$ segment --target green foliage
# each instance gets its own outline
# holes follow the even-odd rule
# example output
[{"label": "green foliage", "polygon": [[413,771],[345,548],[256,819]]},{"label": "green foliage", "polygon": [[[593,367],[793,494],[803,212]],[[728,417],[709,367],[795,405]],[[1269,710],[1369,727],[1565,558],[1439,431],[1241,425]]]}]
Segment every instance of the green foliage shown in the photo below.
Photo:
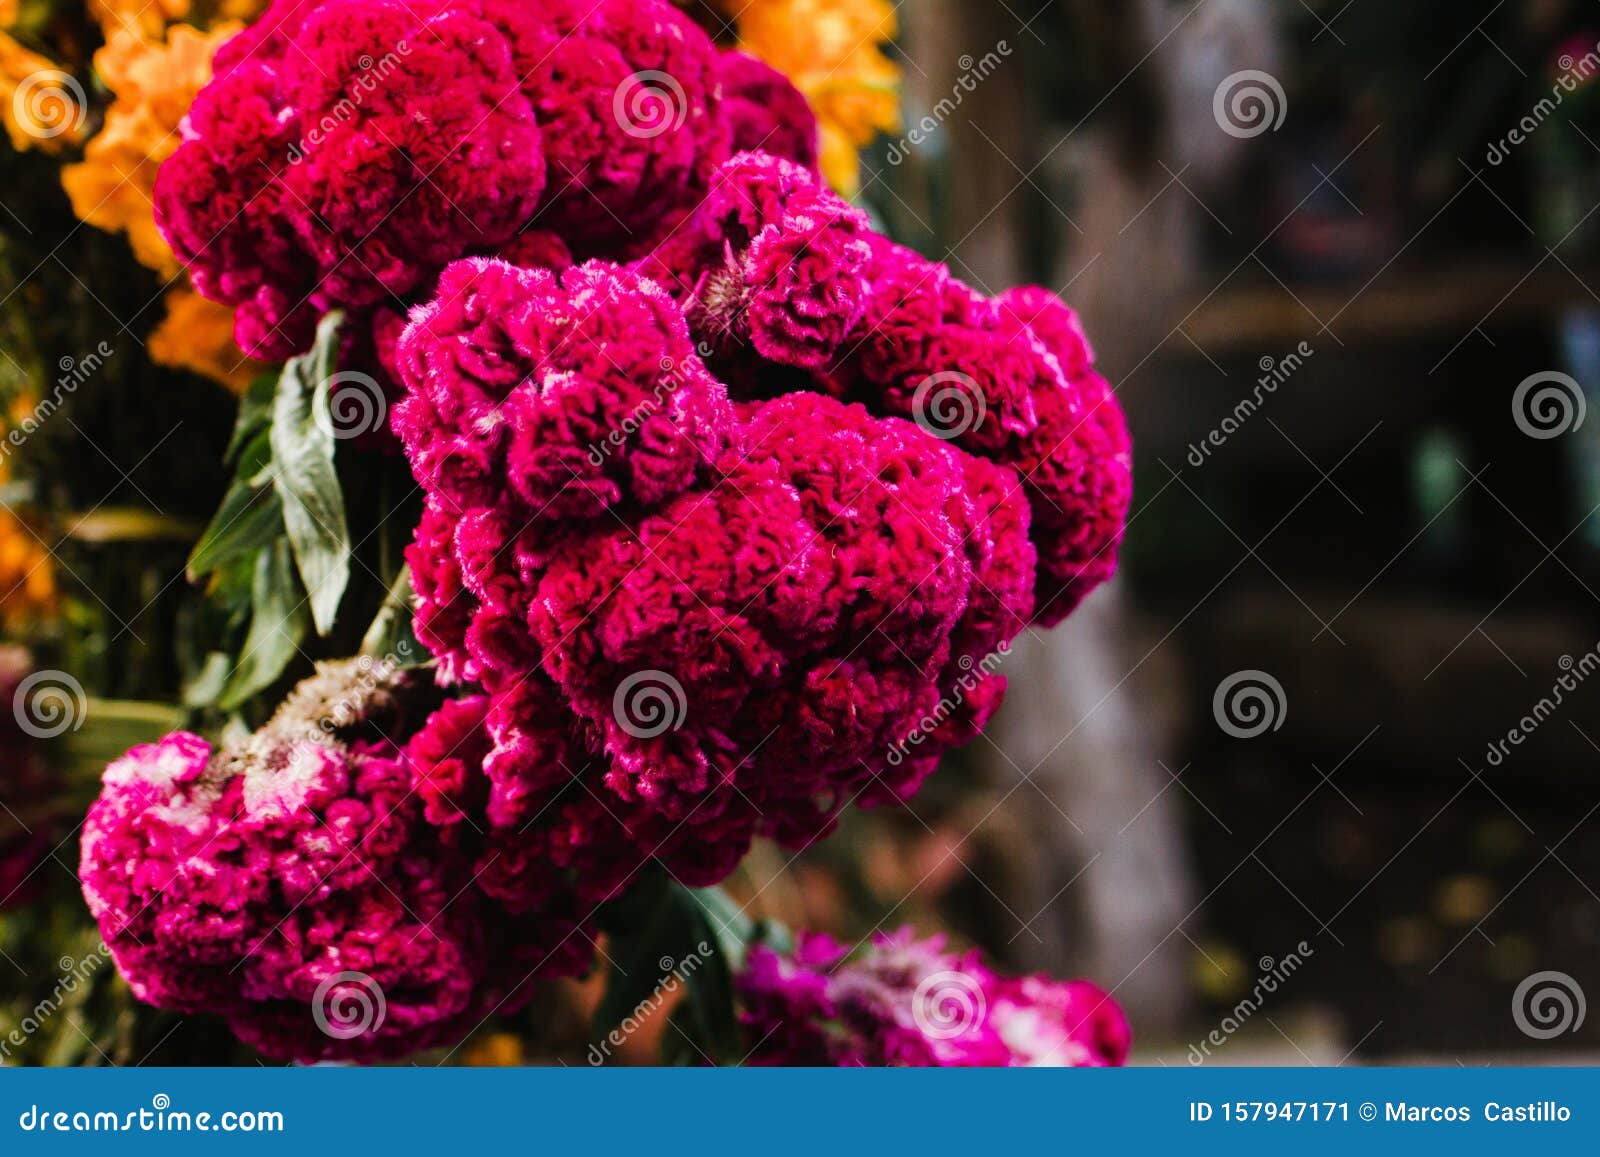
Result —
[{"label": "green foliage", "polygon": [[350,579],[352,551],[343,489],[335,466],[336,442],[328,409],[330,384],[339,342],[340,315],[334,312],[322,319],[312,350],[286,363],[280,375],[260,377],[240,401],[237,420],[225,454],[235,476],[217,512],[190,554],[187,571],[192,580],[210,577],[212,599],[245,633],[236,653],[212,651],[185,689],[185,703],[234,710],[277,683],[301,653],[312,627],[321,637],[331,634]]},{"label": "green foliage", "polygon": [[735,1009],[733,977],[742,966],[750,945],[766,940],[783,942],[787,931],[751,920],[720,888],[687,888],[661,873],[651,873],[603,911],[602,922],[610,937],[606,953],[609,969],[605,995],[595,1014],[593,1029],[596,1039],[604,1042],[611,1033],[662,1007],[669,997],[682,990],[663,1041],[663,1061],[677,1064],[738,1064],[746,1051]]},{"label": "green foliage", "polygon": [[342,491],[334,464],[335,441],[329,406],[330,381],[338,350],[338,334],[343,316],[335,311],[322,318],[312,351],[286,363],[273,406],[270,439],[275,470],[272,480],[282,503],[284,524],[299,572],[309,596],[313,621],[320,636],[329,635],[350,576],[350,540]]}]

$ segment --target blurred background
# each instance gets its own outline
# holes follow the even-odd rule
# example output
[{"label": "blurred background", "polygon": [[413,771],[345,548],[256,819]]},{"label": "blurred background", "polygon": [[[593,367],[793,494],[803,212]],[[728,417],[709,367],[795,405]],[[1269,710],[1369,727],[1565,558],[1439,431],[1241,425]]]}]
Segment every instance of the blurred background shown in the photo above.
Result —
[{"label": "blurred background", "polygon": [[[1600,996],[1600,683],[1600,169],[1600,4],[1552,0],[905,0],[877,22],[901,85],[901,117],[863,152],[857,195],[891,231],[990,293],[1023,281],[1049,285],[1080,310],[1136,435],[1137,493],[1120,576],[1059,630],[1022,639],[1004,666],[1013,690],[998,722],[903,811],[849,815],[836,838],[801,854],[760,846],[728,888],[762,914],[850,936],[911,923],[982,945],[1007,966],[1089,976],[1114,993],[1134,1023],[1137,1064],[1600,1061],[1600,1014],[1584,1016],[1584,993]],[[183,651],[198,626],[180,574],[189,544],[220,498],[232,398],[198,376],[152,364],[132,328],[162,294],[162,279],[83,227],[60,190],[7,201],[1,272],[6,373],[23,382],[112,343],[30,450],[30,480],[6,482],[0,561],[6,629],[43,665],[78,673],[100,725],[64,735],[28,774],[58,777],[51,815],[12,814],[26,888],[69,898],[9,911],[0,923],[0,975],[92,949],[92,932],[70,903],[84,771],[181,715],[181,687],[203,658]],[[45,1061],[213,1060],[234,1047],[201,1024],[133,1014],[103,968],[73,1033],[57,1024]],[[55,187],[49,157],[7,152],[0,189]],[[0,984],[12,1023],[32,1006],[26,985]],[[566,992],[527,1015],[549,1017],[587,998]],[[478,1055],[501,1061],[523,1055],[498,1035]]]},{"label": "blurred background", "polygon": [[[1033,640],[1012,662],[1013,691],[993,738],[968,753],[997,810],[969,799],[912,841],[929,861],[955,848],[936,873],[959,923],[1021,964],[1075,967],[1115,991],[1132,1015],[1147,1063],[1551,1060],[1600,1045],[1600,1017],[1579,1022],[1583,991],[1600,992],[1600,682],[1588,683],[1600,637],[1600,416],[1586,413],[1600,388],[1600,6],[1562,0],[1480,1],[1004,2],[904,5],[905,123],[927,139],[887,149],[864,184],[881,215],[982,287],[1040,280],[1080,309],[1135,431],[1137,495],[1120,578],[1052,637]],[[1527,1003],[1550,982],[1567,994],[1572,1014],[1529,1025]],[[882,868],[893,896],[924,862],[902,855]]]}]

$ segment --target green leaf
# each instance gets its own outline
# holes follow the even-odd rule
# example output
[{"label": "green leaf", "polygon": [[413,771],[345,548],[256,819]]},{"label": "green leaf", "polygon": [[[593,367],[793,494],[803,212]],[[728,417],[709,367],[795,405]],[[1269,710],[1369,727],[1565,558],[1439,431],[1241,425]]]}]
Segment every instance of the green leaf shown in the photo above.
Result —
[{"label": "green leaf", "polygon": [[607,907],[603,923],[610,936],[609,955],[613,963],[606,991],[595,1016],[594,1029],[599,1046],[605,1046],[608,1036],[643,1011],[654,1011],[674,992],[684,991],[666,1036],[678,1056],[692,1063],[735,1063],[743,1053],[734,1001],[733,974],[742,963],[754,926],[718,889],[688,889],[658,874],[645,879],[625,897]]},{"label": "green leaf", "polygon": [[350,542],[342,493],[334,465],[335,440],[328,405],[329,380],[337,350],[337,335],[342,315],[334,311],[322,319],[312,351],[285,364],[274,401],[271,431],[274,485],[282,503],[283,519],[299,573],[309,594],[312,618],[319,634],[326,636],[331,630],[350,575]]},{"label": "green leaf", "polygon": [[429,653],[416,638],[413,628],[413,590],[409,566],[402,566],[391,584],[384,601],[362,640],[361,653],[404,667],[419,666],[429,661]]},{"label": "green leaf", "polygon": [[277,374],[263,374],[254,379],[245,394],[241,397],[234,430],[224,456],[224,462],[231,462],[247,443],[268,429],[271,421],[273,401],[277,390]]},{"label": "green leaf", "polygon": [[226,686],[216,704],[227,711],[235,708],[277,680],[297,654],[308,628],[305,599],[296,576],[288,542],[281,538],[258,556],[252,595],[253,614],[240,657]]},{"label": "green leaf", "polygon": [[212,651],[207,653],[202,666],[181,688],[181,700],[186,707],[197,708],[212,704],[223,694],[234,665],[231,657],[224,652]]},{"label": "green leaf", "polygon": [[194,581],[244,554],[259,550],[281,534],[284,522],[282,503],[275,489],[250,485],[247,481],[236,481],[225,495],[223,502],[191,552],[186,569],[190,580]]}]

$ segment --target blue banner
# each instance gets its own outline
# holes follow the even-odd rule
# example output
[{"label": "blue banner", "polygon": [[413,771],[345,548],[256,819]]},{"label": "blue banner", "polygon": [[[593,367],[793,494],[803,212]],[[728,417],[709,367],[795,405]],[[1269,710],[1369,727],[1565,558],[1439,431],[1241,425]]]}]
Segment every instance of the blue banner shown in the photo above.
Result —
[{"label": "blue banner", "polygon": [[176,1069],[12,1070],[0,1071],[0,1153],[138,1152],[452,1152],[471,1142],[507,1142],[523,1153],[739,1153],[759,1157],[866,1151],[960,1153],[1117,1151],[1163,1144],[1183,1145],[1185,1152],[1285,1150],[1297,1154],[1415,1152],[1419,1142],[1465,1152],[1595,1153],[1600,1145],[1600,1069],[1479,1069],[759,1070],[306,1068],[238,1070]]}]

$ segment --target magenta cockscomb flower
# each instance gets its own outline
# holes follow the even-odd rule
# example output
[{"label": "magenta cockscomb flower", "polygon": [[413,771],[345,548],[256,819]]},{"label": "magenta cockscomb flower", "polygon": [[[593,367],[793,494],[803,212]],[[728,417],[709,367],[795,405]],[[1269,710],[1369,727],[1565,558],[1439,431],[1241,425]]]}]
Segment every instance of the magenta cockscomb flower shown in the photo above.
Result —
[{"label": "magenta cockscomb flower", "polygon": [[513,824],[579,782],[559,807],[575,814],[570,852],[630,868],[656,854],[692,883],[711,883],[732,868],[757,833],[800,843],[821,835],[844,804],[906,798],[947,749],[973,737],[998,703],[1004,682],[983,659],[1003,647],[1031,618],[1035,560],[1025,496],[1017,474],[928,436],[916,426],[808,391],[735,406],[695,353],[682,312],[656,284],[620,267],[589,263],[559,276],[476,259],[445,271],[439,301],[418,312],[400,347],[409,394],[394,419],[429,505],[409,556],[419,596],[418,629],[449,677],[478,681],[489,695],[491,812]]},{"label": "magenta cockscomb flower", "polygon": [[1044,627],[1060,621],[1113,572],[1132,495],[1131,445],[1121,407],[1109,385],[1092,368],[1092,353],[1075,314],[1048,290],[1027,287],[987,299],[952,277],[947,269],[885,239],[875,241],[871,301],[829,377],[836,389],[876,411],[910,416],[936,436],[1018,470],[1033,512],[1032,537],[1038,552],[1037,618]]},{"label": "magenta cockscomb flower", "polygon": [[415,757],[395,741],[407,728],[403,683],[367,679],[355,663],[325,666],[295,691],[269,724],[245,740],[219,747],[184,732],[133,749],[106,769],[101,794],[83,825],[81,875],[84,895],[119,968],[138,998],[170,1010],[219,1013],[239,1037],[271,1056],[295,1060],[384,1058],[458,1040],[494,1010],[513,1010],[526,1000],[532,975],[572,975],[587,968],[593,945],[573,931],[566,890],[546,888],[547,906],[518,905],[516,921],[478,877],[489,850],[452,827],[458,810],[480,809],[469,829],[481,829],[481,749],[462,743],[455,763],[443,745],[471,728],[471,707],[448,707],[417,736]]},{"label": "magenta cockscomb flower", "polygon": [[252,356],[275,359],[306,348],[322,311],[401,303],[428,289],[443,264],[469,254],[499,252],[530,226],[584,255],[632,255],[646,250],[699,199],[712,169],[730,154],[729,126],[719,114],[721,55],[700,29],[664,0],[458,0],[417,10],[397,0],[276,0],[261,19],[217,51],[214,80],[201,91],[185,122],[183,143],[161,169],[155,193],[157,223],[203,295],[238,306],[238,342]]},{"label": "magenta cockscomb flower", "polygon": [[701,349],[722,356],[717,364],[731,363],[741,383],[759,392],[775,366],[814,371],[827,367],[867,306],[870,227],[866,216],[826,188],[813,171],[766,153],[742,153],[720,167],[712,177],[711,188],[692,216],[636,268],[669,289],[682,304]]},{"label": "magenta cockscomb flower", "polygon": [[[348,666],[321,669],[253,736],[215,746],[186,733],[135,749],[108,768],[83,838],[83,890],[122,971],[141,998],[172,1009],[215,1011],[269,1055],[302,1059],[389,1057],[448,1040],[525,1000],[527,978],[581,972],[593,951],[593,913],[657,861],[685,885],[718,883],[761,835],[798,847],[824,834],[844,807],[909,799],[947,751],[978,736],[1005,694],[1002,660],[1022,629],[1059,620],[1114,569],[1131,491],[1128,431],[1073,312],[1042,288],[985,297],[930,261],[886,239],[817,177],[817,122],[792,84],[752,57],[720,50],[668,0],[445,0],[418,10],[399,0],[275,0],[261,20],[224,46],[155,188],[157,222],[202,294],[236,306],[240,345],[266,359],[306,349],[324,313],[345,311],[339,365],[394,389],[391,422],[425,498],[410,550],[417,636],[435,655],[438,688],[387,677],[352,691]],[[792,958],[757,949],[741,982],[751,1025],[776,1028],[765,1059],[898,1064],[1120,1063],[1127,1037],[1116,1008],[1087,986],[993,976],[978,959],[899,933],[854,956],[824,938],[805,938]],[[353,976],[382,1012],[358,1034],[328,1029],[332,991],[354,1000]],[[949,1000],[927,986],[952,976],[972,979],[980,1014],[948,1032]],[[322,728],[332,697],[357,704],[355,719]]]},{"label": "magenta cockscomb flower", "polygon": [[734,152],[755,151],[783,158],[814,172],[818,170],[820,148],[818,122],[803,94],[784,75],[754,56],[733,49],[722,54],[719,71],[723,100],[723,114],[729,125],[730,147]]},{"label": "magenta cockscomb flower", "polygon": [[963,283],[945,267],[871,232],[860,213],[826,190],[806,170],[774,158],[745,154],[722,166],[697,214],[636,268],[665,285],[681,301],[700,349],[739,401],[795,390],[817,390],[865,405],[872,413],[913,419],[929,435],[1016,471],[1032,512],[1030,534],[1037,553],[1035,617],[1045,627],[1060,621],[1114,572],[1132,494],[1131,443],[1120,405],[1109,385],[1093,369],[1093,353],[1076,314],[1047,289],[1026,286],[989,299]]},{"label": "magenta cockscomb flower", "polygon": [[763,945],[752,948],[737,981],[741,1017],[753,1050],[748,1064],[836,1066],[1049,1066],[1072,1067],[1120,1065],[1126,1060],[1130,1037],[1125,1017],[1108,995],[1084,981],[1058,982],[1042,976],[1000,977],[973,951],[960,956],[947,950],[941,936],[922,940],[908,928],[892,934],[878,933],[855,951],[822,934],[802,933],[793,952],[781,953]]}]

